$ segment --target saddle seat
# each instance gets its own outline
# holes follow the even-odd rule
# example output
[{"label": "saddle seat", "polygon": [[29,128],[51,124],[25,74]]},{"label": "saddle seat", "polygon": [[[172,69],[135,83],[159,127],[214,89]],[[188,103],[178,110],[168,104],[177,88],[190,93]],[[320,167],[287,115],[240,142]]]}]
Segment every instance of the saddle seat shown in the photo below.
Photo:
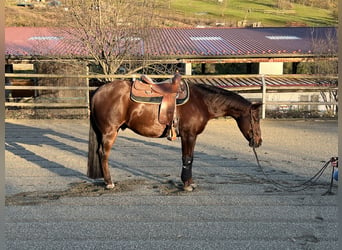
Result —
[{"label": "saddle seat", "polygon": [[174,120],[176,116],[176,105],[181,105],[187,102],[189,97],[189,93],[188,84],[181,82],[181,74],[175,74],[175,76],[171,79],[158,83],[155,82],[146,75],[142,75],[140,80],[135,80],[132,85],[131,92],[131,100],[142,103],[151,103],[160,105],[159,109],[158,118],[160,123],[172,127]]},{"label": "saddle seat", "polygon": [[[175,76],[173,79],[169,79],[165,81],[158,83],[154,82],[152,79],[145,75],[142,75],[141,78],[142,82],[149,84],[151,88],[154,92],[158,93],[164,96],[168,94],[181,92],[180,91],[180,86],[181,82],[180,80],[181,76],[179,75]],[[179,81],[178,79],[175,79],[175,77],[179,77]]]}]

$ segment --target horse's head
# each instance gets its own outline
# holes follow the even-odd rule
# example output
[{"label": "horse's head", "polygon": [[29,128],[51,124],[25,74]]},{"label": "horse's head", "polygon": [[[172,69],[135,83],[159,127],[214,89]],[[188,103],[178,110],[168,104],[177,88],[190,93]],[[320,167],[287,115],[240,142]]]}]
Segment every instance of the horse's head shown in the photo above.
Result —
[{"label": "horse's head", "polygon": [[245,113],[241,114],[241,116],[236,119],[239,127],[241,131],[244,136],[249,142],[249,146],[253,147],[257,147],[261,146],[262,142],[261,134],[259,113],[260,111],[261,103],[254,103],[256,104],[251,104],[249,108],[247,109]]}]

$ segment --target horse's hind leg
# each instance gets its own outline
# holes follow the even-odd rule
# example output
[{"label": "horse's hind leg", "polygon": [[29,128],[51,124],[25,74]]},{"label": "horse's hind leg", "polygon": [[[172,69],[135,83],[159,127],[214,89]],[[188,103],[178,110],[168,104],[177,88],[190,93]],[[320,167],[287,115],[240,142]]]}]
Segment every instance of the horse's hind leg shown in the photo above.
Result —
[{"label": "horse's hind leg", "polygon": [[114,188],[114,185],[111,179],[108,162],[109,158],[109,156],[112,146],[114,143],[118,133],[116,130],[114,132],[107,134],[103,135],[102,140],[102,148],[100,153],[101,157],[101,162],[103,173],[104,183],[105,181],[106,187],[107,189],[111,189]]}]

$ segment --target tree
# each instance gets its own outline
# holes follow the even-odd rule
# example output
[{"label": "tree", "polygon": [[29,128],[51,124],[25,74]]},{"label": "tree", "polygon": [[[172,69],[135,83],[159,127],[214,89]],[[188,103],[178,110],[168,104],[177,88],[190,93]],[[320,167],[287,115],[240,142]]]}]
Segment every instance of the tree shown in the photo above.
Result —
[{"label": "tree", "polygon": [[[324,75],[338,74],[338,61],[332,59],[337,53],[336,39],[334,39],[335,35],[333,34],[327,33],[325,39],[313,39],[313,46],[315,53],[320,55],[321,59],[325,59],[314,63],[313,70],[314,73]],[[320,92],[322,98],[325,102],[332,101],[338,101],[338,92],[335,88],[337,85],[337,79],[329,79],[327,80],[322,77],[324,79],[318,80],[318,83],[323,84],[327,84],[331,87],[327,92],[323,91]],[[331,115],[336,115],[338,106],[333,105],[326,105],[327,112]]]},{"label": "tree", "polygon": [[[338,101],[338,92],[336,88],[338,83],[339,82],[335,79],[326,76],[333,75],[338,75],[338,61],[336,57],[337,53],[336,34],[334,33],[328,33],[324,34],[325,38],[319,38],[315,36],[315,31],[313,28],[312,33],[312,44],[313,52],[317,55],[316,60],[312,63],[302,63],[299,67],[301,72],[300,73],[321,75],[321,77],[317,79],[317,83],[326,86],[331,87],[326,91],[321,91],[320,93],[322,98],[325,102]],[[326,105],[327,113],[332,116],[337,113],[337,106],[333,105]]]},{"label": "tree", "polygon": [[148,40],[150,29],[153,25],[156,0],[68,0],[68,14],[66,18],[67,26],[65,32],[69,34],[69,38],[71,43],[77,44],[100,66],[102,73],[109,75],[117,73],[124,64],[126,73],[133,73],[144,67],[146,60],[144,53],[144,48]]}]

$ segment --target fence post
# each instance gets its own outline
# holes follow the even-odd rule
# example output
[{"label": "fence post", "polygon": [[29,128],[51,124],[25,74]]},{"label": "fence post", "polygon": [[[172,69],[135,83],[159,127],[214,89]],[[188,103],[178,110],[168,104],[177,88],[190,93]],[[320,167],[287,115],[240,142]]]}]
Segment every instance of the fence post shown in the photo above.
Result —
[{"label": "fence post", "polygon": [[264,75],[261,75],[262,83],[262,113],[261,118],[264,119],[265,119],[266,103],[266,85]]},{"label": "fence post", "polygon": [[[90,117],[90,98],[89,94],[90,90],[89,85],[89,79],[87,76],[86,81],[86,87],[88,88],[86,92],[86,101],[88,112],[87,110],[88,114],[88,117]],[[90,66],[86,65],[86,75],[89,75],[89,67]]]}]

